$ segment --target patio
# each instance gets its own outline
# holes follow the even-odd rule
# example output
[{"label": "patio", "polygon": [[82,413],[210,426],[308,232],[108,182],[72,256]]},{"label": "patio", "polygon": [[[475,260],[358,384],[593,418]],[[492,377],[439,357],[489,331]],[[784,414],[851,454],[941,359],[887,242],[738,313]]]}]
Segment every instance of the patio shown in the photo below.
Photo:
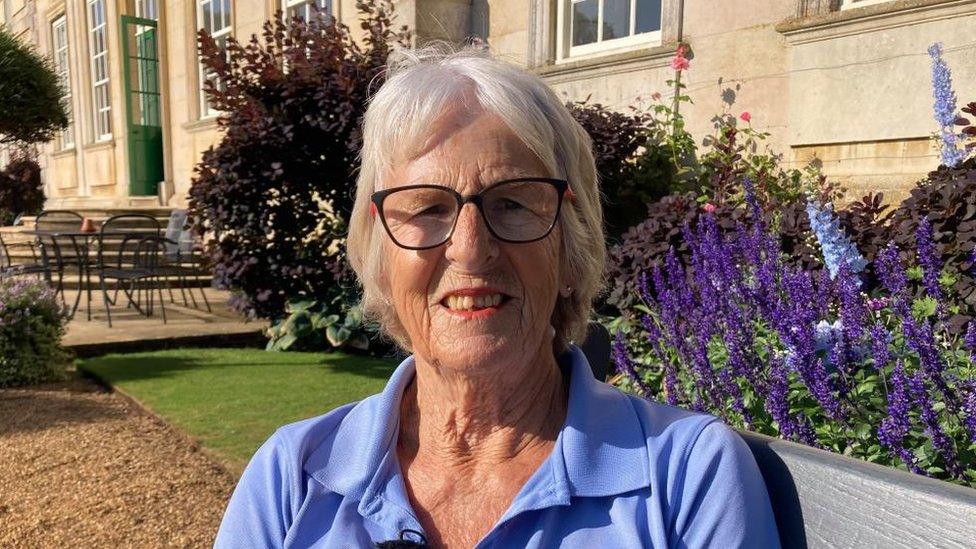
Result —
[{"label": "patio", "polygon": [[[186,345],[205,340],[212,345],[227,345],[237,343],[260,343],[264,341],[261,322],[249,322],[227,306],[229,292],[208,288],[204,289],[211,306],[211,313],[202,307],[184,306],[179,292],[174,292],[176,302],[171,304],[165,292],[167,321],[164,325],[158,309],[152,317],[142,316],[135,309],[116,306],[112,308],[113,327],[109,328],[106,322],[104,309],[98,294],[93,295],[92,308],[92,320],[86,320],[86,306],[84,298],[73,320],[69,323],[63,343],[81,357],[108,352],[119,352]],[[72,304],[76,296],[76,290],[65,290],[65,300]],[[199,300],[199,292],[193,290]]]}]

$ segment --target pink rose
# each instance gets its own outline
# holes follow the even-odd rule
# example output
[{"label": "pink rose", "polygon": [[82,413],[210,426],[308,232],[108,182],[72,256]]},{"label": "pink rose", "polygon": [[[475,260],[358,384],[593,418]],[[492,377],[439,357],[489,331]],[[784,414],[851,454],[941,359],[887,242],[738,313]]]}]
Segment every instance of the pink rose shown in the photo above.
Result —
[{"label": "pink rose", "polygon": [[751,115],[748,111],[744,112],[740,115],[740,119],[747,123],[751,121]]},{"label": "pink rose", "polygon": [[688,60],[679,53],[671,60],[670,65],[671,68],[676,71],[680,71],[689,69],[690,65]]},{"label": "pink rose", "polygon": [[707,213],[713,213],[717,208],[714,204],[710,203],[707,203],[702,206],[703,210]]}]

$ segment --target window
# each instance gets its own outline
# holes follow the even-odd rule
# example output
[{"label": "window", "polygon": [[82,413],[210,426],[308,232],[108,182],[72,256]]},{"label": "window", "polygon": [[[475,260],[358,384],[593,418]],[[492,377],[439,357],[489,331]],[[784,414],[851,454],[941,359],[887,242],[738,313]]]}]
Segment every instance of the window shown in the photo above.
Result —
[{"label": "window", "polygon": [[856,8],[871,5],[883,3],[888,2],[893,0],[843,0],[841,6],[841,10]]},{"label": "window", "polygon": [[564,43],[563,51],[565,55],[572,56],[583,55],[599,51],[640,44],[659,43],[661,38],[662,0],[564,0],[561,4],[562,35]]},{"label": "window", "polygon": [[[212,36],[219,47],[226,48],[227,38],[230,34],[232,29],[232,0],[197,0],[197,13],[198,27],[204,29]],[[209,81],[214,82],[219,89],[223,90],[225,85],[218,80],[216,74],[207,72],[202,62],[198,58],[199,72],[200,101],[201,117],[215,116],[219,111],[209,103],[203,90],[204,82]]]},{"label": "window", "polygon": [[293,17],[299,17],[308,20],[313,14],[313,6],[318,7],[320,11],[328,15],[332,15],[331,0],[282,0],[282,9],[285,13],[285,20],[289,19]]},{"label": "window", "polygon": [[69,124],[61,133],[59,143],[60,150],[66,150],[74,147],[74,139],[71,115],[71,102],[72,98],[70,78],[67,28],[65,15],[62,15],[52,22],[53,57],[55,73],[64,92],[64,101],[67,114],[69,118]]},{"label": "window", "polygon": [[93,137],[95,141],[109,140],[112,136],[111,125],[111,110],[109,80],[109,71],[105,0],[87,0],[87,8],[89,36],[89,43],[93,109],[92,114],[94,132]]},{"label": "window", "polygon": [[136,17],[154,20],[157,20],[157,13],[156,0],[135,0],[135,13]]}]

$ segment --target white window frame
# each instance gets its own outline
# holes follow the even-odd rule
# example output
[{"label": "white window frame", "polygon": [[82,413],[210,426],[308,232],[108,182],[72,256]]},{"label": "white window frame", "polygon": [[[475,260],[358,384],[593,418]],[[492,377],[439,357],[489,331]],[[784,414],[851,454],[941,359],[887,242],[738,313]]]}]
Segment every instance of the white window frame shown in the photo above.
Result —
[{"label": "white window frame", "polygon": [[[229,0],[196,0],[197,20],[197,28],[207,30],[216,41],[231,34],[233,29],[233,2]],[[202,58],[198,55],[197,59],[198,69],[198,90],[200,114],[201,119],[216,117],[222,112],[210,105],[203,90],[204,82],[214,75],[205,72],[205,68],[202,62]],[[219,2],[229,8],[225,13],[226,21],[224,25],[218,28],[214,19],[214,13],[211,8],[209,26],[204,20],[204,5],[213,5],[213,4]]]},{"label": "white window frame", "polygon": [[55,72],[64,91],[64,100],[66,112],[68,116],[68,125],[61,131],[58,146],[59,150],[66,150],[73,149],[75,145],[74,138],[72,114],[72,91],[70,75],[69,39],[65,13],[60,15],[51,22],[52,36],[52,55]]},{"label": "white window frame", "polygon": [[853,9],[867,6],[880,4],[890,2],[894,0],[861,0],[857,1],[851,0],[843,0],[840,9],[843,10]]},{"label": "white window frame", "polygon": [[332,0],[281,0],[281,9],[284,15],[286,21],[295,15],[297,11],[302,10],[301,17],[306,20],[311,13],[311,6],[315,4],[328,15],[333,15],[333,4]]},{"label": "white window frame", "polygon": [[[662,41],[662,29],[638,34],[634,34],[636,23],[636,6],[637,0],[630,0],[630,36],[606,40],[602,40],[603,29],[602,25],[604,0],[598,0],[598,7],[597,42],[578,46],[572,46],[572,5],[582,0],[559,0],[557,7],[557,35],[559,42],[559,59],[586,57],[596,54],[617,50],[632,49],[637,46],[660,45]],[[665,24],[662,13],[661,26]],[[662,12],[665,0],[662,0]]]},{"label": "white window frame", "polygon": [[[86,0],[86,17],[88,25],[89,53],[89,61],[91,77],[92,107],[92,118],[93,140],[97,142],[110,140],[112,136],[112,125],[110,75],[110,68],[108,49],[107,0]],[[101,7],[101,23],[92,18],[93,11],[97,5]],[[100,61],[104,66],[104,78],[98,79],[96,69]],[[100,88],[103,92],[104,104],[100,104],[99,95]]]}]

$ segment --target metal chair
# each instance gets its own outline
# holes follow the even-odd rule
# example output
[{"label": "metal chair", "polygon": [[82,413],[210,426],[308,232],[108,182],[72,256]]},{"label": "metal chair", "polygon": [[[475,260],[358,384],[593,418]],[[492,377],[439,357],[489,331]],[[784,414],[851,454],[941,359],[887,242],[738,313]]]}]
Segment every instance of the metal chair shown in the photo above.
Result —
[{"label": "metal chair", "polygon": [[[213,312],[203,288],[196,284],[190,284],[189,278],[207,277],[211,274],[202,267],[203,260],[198,254],[199,248],[192,232],[187,223],[187,211],[183,209],[172,210],[165,234],[165,239],[160,243],[164,249],[160,252],[165,255],[164,262],[159,268],[162,276],[176,279],[178,283],[178,288],[182,296],[184,306],[190,306],[187,297],[192,301],[194,309],[199,307],[193,292],[193,287],[197,288],[208,312]],[[167,283],[171,303],[175,303],[172,290]]]},{"label": "metal chair", "polygon": [[[111,306],[116,305],[119,291],[123,292],[128,301],[127,306],[134,307],[140,314],[151,315],[151,308],[144,309],[140,306],[139,291],[146,292],[148,298],[152,297],[152,289],[149,285],[156,276],[151,269],[151,259],[140,247],[140,240],[149,237],[160,237],[161,229],[159,222],[152,216],[144,214],[122,214],[111,217],[103,223],[99,234],[97,260],[94,266],[103,298],[109,327],[112,327]],[[109,282],[114,282],[114,297],[109,297]],[[165,323],[165,309],[163,309],[163,318]]]},{"label": "metal chair", "polygon": [[[43,263],[38,261],[38,257],[35,248],[31,242],[6,243],[1,232],[0,235],[0,278],[3,278],[28,275],[41,275],[50,283],[50,269],[46,267]],[[28,263],[14,263],[9,250],[17,247],[29,247],[33,261]]]},{"label": "metal chair", "polygon": [[[38,235],[36,239],[37,247],[41,255],[41,264],[47,268],[46,276],[58,294],[64,302],[64,276],[68,268],[82,269],[81,261],[85,255],[85,251],[81,250],[77,239],[71,237]],[[84,218],[76,212],[67,210],[44,210],[35,219],[35,229],[39,231],[62,231],[67,232],[80,230]]]}]

